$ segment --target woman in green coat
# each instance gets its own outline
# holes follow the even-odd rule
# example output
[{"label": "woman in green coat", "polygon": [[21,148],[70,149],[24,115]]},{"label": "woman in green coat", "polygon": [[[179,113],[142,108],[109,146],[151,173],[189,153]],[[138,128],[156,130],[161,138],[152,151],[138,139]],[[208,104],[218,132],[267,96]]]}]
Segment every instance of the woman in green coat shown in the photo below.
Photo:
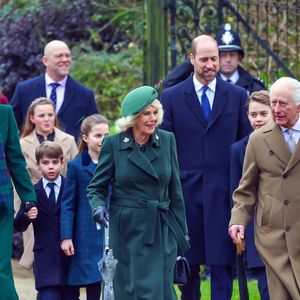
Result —
[{"label": "woman in green coat", "polygon": [[29,175],[26,169],[26,165],[20,147],[18,131],[11,106],[7,105],[0,105],[0,242],[1,246],[0,255],[0,300],[17,300],[18,298],[14,285],[11,264],[13,229],[14,208],[13,210],[13,183],[20,198],[23,203],[29,202],[31,206],[35,206],[36,197]]},{"label": "woman in green coat", "polygon": [[[110,245],[118,262],[114,283],[115,300],[172,300],[177,299],[173,285],[173,273],[178,247],[183,251],[187,250],[189,246],[186,240],[187,230],[184,205],[179,175],[175,139],[173,134],[157,128],[163,117],[162,107],[157,98],[157,93],[155,88],[144,86],[131,91],[124,99],[122,103],[122,118],[116,121],[121,133],[105,138],[103,143],[98,165],[93,178],[88,188],[88,195],[93,212],[93,218],[96,222],[106,225],[108,213],[110,217]],[[105,200],[109,185],[111,185],[111,195],[107,213]]]}]

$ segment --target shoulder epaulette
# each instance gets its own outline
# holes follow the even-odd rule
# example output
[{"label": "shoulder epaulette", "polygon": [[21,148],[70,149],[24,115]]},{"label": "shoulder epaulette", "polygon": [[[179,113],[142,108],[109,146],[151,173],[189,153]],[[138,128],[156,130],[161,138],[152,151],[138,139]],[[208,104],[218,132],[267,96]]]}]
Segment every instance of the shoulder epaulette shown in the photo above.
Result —
[{"label": "shoulder epaulette", "polygon": [[257,77],[253,77],[253,80],[258,82],[263,85],[264,85],[264,82],[261,78]]}]

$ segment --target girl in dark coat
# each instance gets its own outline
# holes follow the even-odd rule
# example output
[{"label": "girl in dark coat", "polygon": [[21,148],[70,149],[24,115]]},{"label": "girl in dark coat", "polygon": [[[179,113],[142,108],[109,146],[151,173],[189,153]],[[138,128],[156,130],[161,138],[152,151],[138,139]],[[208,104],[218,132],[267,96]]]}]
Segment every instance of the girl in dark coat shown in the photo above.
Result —
[{"label": "girl in dark coat", "polygon": [[99,300],[101,291],[101,278],[97,264],[102,257],[103,249],[103,230],[97,230],[96,225],[92,219],[92,212],[87,197],[87,187],[93,175],[97,164],[103,138],[109,134],[109,127],[107,119],[100,115],[96,114],[85,118],[81,125],[81,138],[79,146],[79,155],[73,160],[69,161],[66,178],[66,187],[63,195],[61,207],[61,249],[71,258],[67,281],[69,285],[73,286],[73,295],[67,300],[78,300],[80,286],[86,287],[87,295],[87,300]]}]

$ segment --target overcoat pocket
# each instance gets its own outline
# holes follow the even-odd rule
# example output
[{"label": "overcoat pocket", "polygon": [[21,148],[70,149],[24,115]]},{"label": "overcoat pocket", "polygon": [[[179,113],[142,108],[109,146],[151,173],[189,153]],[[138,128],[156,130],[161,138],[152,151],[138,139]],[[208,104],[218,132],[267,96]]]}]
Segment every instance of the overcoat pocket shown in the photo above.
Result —
[{"label": "overcoat pocket", "polygon": [[259,226],[262,227],[269,228],[270,226],[270,220],[272,213],[273,201],[273,197],[266,195],[264,198],[262,207],[260,213],[259,211],[257,212],[258,222]]}]

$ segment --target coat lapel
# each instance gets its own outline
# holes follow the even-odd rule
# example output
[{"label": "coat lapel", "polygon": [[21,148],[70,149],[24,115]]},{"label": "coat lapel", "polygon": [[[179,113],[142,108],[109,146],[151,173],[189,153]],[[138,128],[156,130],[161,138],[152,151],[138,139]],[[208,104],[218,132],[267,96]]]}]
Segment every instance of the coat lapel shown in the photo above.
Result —
[{"label": "coat lapel", "polygon": [[135,165],[141,169],[145,172],[158,180],[158,177],[151,163],[158,155],[157,151],[153,148],[155,143],[156,145],[160,142],[153,140],[155,139],[159,140],[159,136],[158,133],[154,133],[155,138],[151,137],[151,142],[148,146],[144,154],[135,144],[134,140],[130,131],[129,130],[120,134],[120,141],[119,139],[120,150],[129,150],[128,159]]},{"label": "coat lapel", "polygon": [[146,156],[151,163],[158,155],[158,152],[155,150],[153,146],[149,146],[151,147],[147,147],[145,153]]},{"label": "coat lapel", "polygon": [[158,131],[156,130],[152,136],[150,138],[149,145],[146,149],[145,154],[149,160],[151,162],[155,160],[158,155],[159,155],[158,150],[160,147],[160,137]]},{"label": "coat lapel", "polygon": [[150,162],[144,154],[137,148],[136,148],[131,151],[132,152],[128,155],[128,159],[134,164],[144,171],[148,174],[152,176],[157,179],[159,179],[158,178]]},{"label": "coat lapel", "polygon": [[193,76],[191,76],[186,80],[187,85],[184,93],[185,95],[184,99],[187,104],[187,105],[191,110],[194,115],[195,113],[196,118],[200,121],[201,125],[205,128],[207,127],[207,122],[205,118],[203,113],[202,108],[197,95],[195,89],[193,82]]},{"label": "coat lapel", "polygon": [[249,134],[244,138],[243,139],[243,146],[242,144],[243,149],[242,150],[244,154],[245,154],[247,146],[249,140],[250,134]]},{"label": "coat lapel", "polygon": [[296,149],[296,150],[292,155],[290,160],[286,168],[285,172],[287,172],[291,170],[298,162],[299,164],[300,158],[300,143],[298,142]]},{"label": "coat lapel", "polygon": [[54,136],[54,141],[58,143],[61,147],[63,151],[63,153],[68,153],[68,152],[70,149],[70,144],[68,143],[68,139],[66,135],[61,131],[58,128],[54,127],[55,137]]},{"label": "coat lapel", "polygon": [[64,188],[65,182],[65,177],[63,176],[61,176],[61,184],[60,189],[57,200],[55,207],[55,213],[60,209],[61,205],[61,201]]},{"label": "coat lapel", "polygon": [[81,160],[83,170],[89,174],[89,175],[93,176],[95,171],[95,165],[92,160],[89,154],[88,155],[88,151],[84,151],[82,155]]},{"label": "coat lapel", "polygon": [[223,80],[218,77],[217,76],[217,81],[216,86],[215,95],[212,108],[210,121],[209,121],[207,129],[211,127],[217,119],[221,113],[224,107],[228,101],[228,89],[226,85],[223,81]]},{"label": "coat lapel", "polygon": [[[73,84],[73,79],[68,74],[68,78],[66,83],[64,99],[63,100],[62,105],[58,112],[58,117],[60,117],[64,110],[68,107],[72,100],[75,94],[76,90],[75,86]],[[81,100],[84,101],[84,99]]]},{"label": "coat lapel", "polygon": [[286,166],[288,165],[290,160],[291,160],[291,153],[286,143],[282,133],[281,128],[272,121],[271,120],[264,128],[264,138],[266,143],[269,147],[270,148],[269,152],[273,154]]},{"label": "coat lapel", "polygon": [[29,159],[33,161],[34,162],[36,162],[35,154],[35,150],[40,144],[40,143],[36,135],[36,133],[35,128],[29,135],[23,138],[28,144],[24,144],[23,154],[27,155],[26,156],[26,159]]},{"label": "coat lapel", "polygon": [[51,204],[48,198],[44,188],[43,186],[42,179],[36,184],[36,188],[38,195],[37,199],[38,197],[39,208],[49,215],[51,216],[53,215],[55,211],[55,207]]},{"label": "coat lapel", "polygon": [[40,97],[46,97],[46,89],[45,72],[44,74],[40,75],[36,82],[36,84],[34,90],[35,95],[38,95]]}]

